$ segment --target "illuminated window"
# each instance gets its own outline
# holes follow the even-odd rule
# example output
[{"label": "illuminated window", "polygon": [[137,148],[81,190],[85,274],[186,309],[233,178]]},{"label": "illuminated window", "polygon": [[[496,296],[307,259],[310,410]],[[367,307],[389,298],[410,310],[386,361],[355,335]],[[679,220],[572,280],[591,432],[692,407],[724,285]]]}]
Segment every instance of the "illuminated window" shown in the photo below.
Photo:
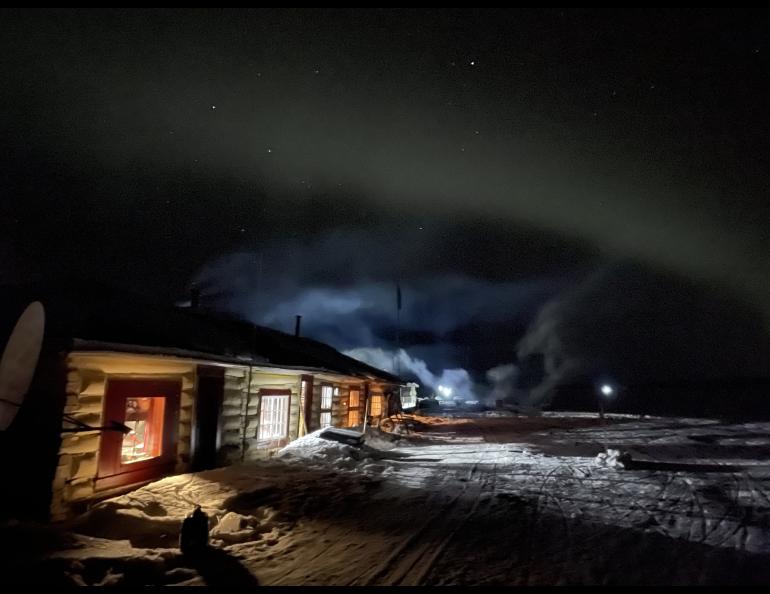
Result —
[{"label": "illuminated window", "polygon": [[128,429],[127,435],[120,431],[105,431],[101,433],[99,441],[98,470],[95,487],[100,490],[156,479],[172,472],[177,461],[177,429],[179,425],[179,406],[182,378],[168,379],[140,379],[108,378],[105,388],[102,424],[123,423]]},{"label": "illuminated window", "polygon": [[382,402],[383,396],[380,394],[375,394],[371,396],[370,416],[382,416]]},{"label": "illuminated window", "polygon": [[259,421],[258,438],[259,441],[268,441],[284,439],[288,436],[288,422],[290,395],[263,395],[261,399],[260,417]]},{"label": "illuminated window", "polygon": [[321,390],[321,410],[330,410],[332,407],[333,390],[332,386],[324,385]]},{"label": "illuminated window", "polygon": [[351,388],[349,394],[348,426],[353,427],[360,425],[362,422],[362,412],[360,409],[361,403],[360,390]]},{"label": "illuminated window", "polygon": [[349,395],[349,408],[358,408],[360,405],[360,391],[356,389],[351,389]]},{"label": "illuminated window", "polygon": [[339,395],[339,389],[328,385],[323,385],[321,389],[320,420],[320,424],[321,428],[332,426],[332,415],[333,397]]},{"label": "illuminated window", "polygon": [[137,397],[125,399],[125,419],[124,424],[132,430],[123,437],[121,448],[121,464],[129,464],[158,457],[162,454],[164,413],[165,407],[165,397]]}]

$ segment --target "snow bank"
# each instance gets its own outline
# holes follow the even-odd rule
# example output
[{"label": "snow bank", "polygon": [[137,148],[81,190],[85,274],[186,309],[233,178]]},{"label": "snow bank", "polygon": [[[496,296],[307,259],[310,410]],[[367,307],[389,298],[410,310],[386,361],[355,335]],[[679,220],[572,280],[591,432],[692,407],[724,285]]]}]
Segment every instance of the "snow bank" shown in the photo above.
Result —
[{"label": "snow bank", "polygon": [[403,437],[405,429],[402,425],[396,425],[392,433],[386,432],[374,427],[367,427],[365,435],[365,443],[367,446],[381,450],[389,450],[399,446],[407,440]]},{"label": "snow bank", "polygon": [[512,410],[502,409],[500,410],[493,410],[485,411],[479,416],[490,418],[495,418],[514,417],[517,413]]},{"label": "snow bank", "polygon": [[292,442],[276,453],[275,457],[287,461],[300,461],[311,468],[328,469],[374,475],[380,474],[387,475],[391,473],[392,469],[384,459],[388,455],[382,450],[389,450],[396,447],[403,438],[369,427],[366,432],[365,443],[362,447],[355,447],[319,437],[323,430],[318,430]]},{"label": "snow bank", "polygon": [[282,459],[306,461],[312,465],[328,466],[332,464],[339,468],[352,470],[358,467],[367,455],[362,449],[335,441],[321,438],[320,434],[326,429],[322,429],[306,435],[290,443],[275,454],[275,458]]},{"label": "snow bank", "polygon": [[595,464],[598,466],[619,469],[625,469],[630,459],[630,455],[626,452],[622,452],[615,449],[607,449],[606,451],[598,454],[595,459]]},{"label": "snow bank", "polygon": [[260,536],[276,531],[277,519],[277,511],[269,507],[256,508],[252,514],[245,515],[232,511],[226,512],[210,532],[211,541],[214,545],[239,543],[258,540]]}]

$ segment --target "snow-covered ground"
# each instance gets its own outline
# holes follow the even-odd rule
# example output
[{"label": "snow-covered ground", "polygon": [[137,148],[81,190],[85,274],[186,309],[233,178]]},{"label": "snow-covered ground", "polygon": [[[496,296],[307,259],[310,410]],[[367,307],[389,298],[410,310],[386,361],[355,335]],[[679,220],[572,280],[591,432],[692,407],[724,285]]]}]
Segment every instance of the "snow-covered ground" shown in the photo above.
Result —
[{"label": "snow-covered ground", "polygon": [[[370,434],[366,446],[359,449],[309,435],[290,445],[271,461],[167,478],[100,504],[63,531],[39,528],[38,558],[20,551],[14,567],[28,581],[95,584],[375,585],[456,584],[653,584],[770,583],[770,423],[726,423],[714,420],[613,417],[601,424],[591,415],[525,417],[476,415],[472,418],[416,417],[417,432],[399,436]],[[176,549],[181,520],[199,503],[211,519],[212,554],[193,563]],[[629,453],[632,464],[606,464],[608,450],[613,461]]]}]

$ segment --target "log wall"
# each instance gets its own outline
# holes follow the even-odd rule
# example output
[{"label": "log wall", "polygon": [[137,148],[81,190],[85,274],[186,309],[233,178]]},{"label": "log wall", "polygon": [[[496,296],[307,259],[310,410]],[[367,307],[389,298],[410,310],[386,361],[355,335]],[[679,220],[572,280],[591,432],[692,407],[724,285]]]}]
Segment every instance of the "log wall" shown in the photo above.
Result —
[{"label": "log wall", "polygon": [[[285,390],[291,394],[290,401],[288,442],[300,436],[300,395],[302,370],[268,370],[247,366],[173,357],[106,352],[71,352],[66,359],[67,374],[65,413],[92,426],[102,425],[106,386],[110,378],[155,379],[170,379],[182,381],[176,450],[176,473],[189,472],[192,456],[192,438],[197,390],[197,370],[199,365],[218,365],[225,368],[222,407],[219,421],[218,462],[222,465],[267,458],[274,454],[281,445],[258,443],[260,390]],[[63,520],[93,502],[112,493],[97,490],[96,483],[99,465],[100,431],[63,434],[52,491],[51,514],[52,520]],[[321,387],[326,384],[339,389],[332,402],[332,423],[336,426],[347,427],[349,390],[353,386],[360,388],[362,411],[365,410],[367,391],[365,382],[357,379],[322,374],[314,377],[312,411],[308,424],[310,432],[319,429],[320,421]],[[372,384],[369,391],[385,392],[387,386]]]}]

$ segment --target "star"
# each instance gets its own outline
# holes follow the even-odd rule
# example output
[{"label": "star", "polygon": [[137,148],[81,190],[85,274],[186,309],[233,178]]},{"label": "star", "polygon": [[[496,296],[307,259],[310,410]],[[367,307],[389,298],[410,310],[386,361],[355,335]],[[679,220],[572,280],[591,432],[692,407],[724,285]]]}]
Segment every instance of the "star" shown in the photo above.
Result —
[{"label": "star", "polygon": [[270,148],[268,148],[267,151],[268,153],[272,153],[272,149]]},{"label": "star", "polygon": [[215,110],[216,108],[215,104],[214,106],[213,104],[211,107],[212,110]]},{"label": "star", "polygon": [[473,66],[475,66],[476,62],[472,60],[471,62],[470,60],[470,65]]}]

